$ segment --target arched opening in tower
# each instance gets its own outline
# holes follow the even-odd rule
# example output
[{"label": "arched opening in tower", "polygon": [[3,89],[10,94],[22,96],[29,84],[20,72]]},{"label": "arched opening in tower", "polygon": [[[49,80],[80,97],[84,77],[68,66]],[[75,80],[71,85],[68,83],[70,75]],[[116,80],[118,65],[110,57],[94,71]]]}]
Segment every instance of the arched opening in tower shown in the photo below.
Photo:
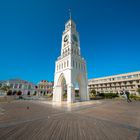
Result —
[{"label": "arched opening in tower", "polygon": [[76,81],[74,85],[75,98],[76,103],[78,101],[80,101],[80,90],[79,83]]},{"label": "arched opening in tower", "polygon": [[63,77],[61,84],[62,92],[61,90],[62,94],[61,92],[62,98],[63,101],[67,101],[67,87],[65,78]]}]

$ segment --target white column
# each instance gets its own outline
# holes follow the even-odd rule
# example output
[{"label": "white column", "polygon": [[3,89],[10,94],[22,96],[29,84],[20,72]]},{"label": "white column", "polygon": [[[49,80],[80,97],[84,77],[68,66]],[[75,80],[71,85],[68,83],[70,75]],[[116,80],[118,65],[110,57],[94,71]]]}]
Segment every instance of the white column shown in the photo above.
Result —
[{"label": "white column", "polygon": [[62,100],[62,92],[61,94],[62,90],[62,87],[58,85],[56,86],[55,86],[53,90],[54,90],[53,95],[53,101],[56,101],[61,102]]},{"label": "white column", "polygon": [[74,88],[72,83],[71,83],[67,85],[67,102],[70,103],[74,102],[75,100],[75,93]]}]

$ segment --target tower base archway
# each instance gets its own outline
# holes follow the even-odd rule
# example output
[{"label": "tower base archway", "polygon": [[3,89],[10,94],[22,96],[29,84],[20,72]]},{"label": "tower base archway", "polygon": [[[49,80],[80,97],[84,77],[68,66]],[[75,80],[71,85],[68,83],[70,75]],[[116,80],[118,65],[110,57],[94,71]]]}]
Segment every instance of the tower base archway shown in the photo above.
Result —
[{"label": "tower base archway", "polygon": [[[87,87],[87,83],[86,79],[83,78],[82,74],[76,75],[78,76],[71,77],[71,80],[69,80],[69,77],[67,73],[61,73],[58,77],[57,75],[55,81],[56,81],[58,82],[54,82],[53,100],[53,101],[57,102],[61,102],[64,101],[64,97],[63,96],[65,91],[67,91],[67,94],[66,101],[69,103],[75,102],[76,98],[75,97],[75,86],[74,86],[77,81],[78,81],[79,87],[79,101],[85,101],[89,100],[88,90]],[[64,86],[65,84],[65,88]]]}]

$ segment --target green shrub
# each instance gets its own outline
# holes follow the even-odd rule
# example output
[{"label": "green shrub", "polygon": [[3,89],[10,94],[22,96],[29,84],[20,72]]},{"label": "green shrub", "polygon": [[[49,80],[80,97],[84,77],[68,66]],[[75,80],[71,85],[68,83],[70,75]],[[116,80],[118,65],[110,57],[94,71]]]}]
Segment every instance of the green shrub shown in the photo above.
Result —
[{"label": "green shrub", "polygon": [[50,98],[54,95],[52,94],[46,94],[47,97]]},{"label": "green shrub", "polygon": [[105,93],[99,93],[98,95],[104,98],[105,97]]},{"label": "green shrub", "polygon": [[8,97],[10,95],[12,95],[12,90],[9,90],[7,93]]},{"label": "green shrub", "polygon": [[116,93],[99,93],[99,97],[100,96],[104,98],[110,99],[118,97],[118,94]]},{"label": "green shrub", "polygon": [[111,99],[119,96],[118,95],[117,93],[106,93],[105,96],[105,98],[110,98]]},{"label": "green shrub", "polygon": [[67,94],[66,91],[63,95],[63,98],[67,98]]},{"label": "green shrub", "polygon": [[81,96],[77,93],[76,92],[75,97],[79,97]]},{"label": "green shrub", "polygon": [[140,96],[135,95],[131,94],[130,97],[132,99],[140,101]]}]

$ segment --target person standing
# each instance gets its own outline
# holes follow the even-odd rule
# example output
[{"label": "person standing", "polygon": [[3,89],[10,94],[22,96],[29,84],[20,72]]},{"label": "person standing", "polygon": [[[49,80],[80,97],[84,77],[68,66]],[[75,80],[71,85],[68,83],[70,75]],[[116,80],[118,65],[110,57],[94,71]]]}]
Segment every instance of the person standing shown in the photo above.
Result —
[{"label": "person standing", "polygon": [[126,96],[128,104],[129,102],[133,102],[130,100],[130,93],[127,91],[125,91]]}]

